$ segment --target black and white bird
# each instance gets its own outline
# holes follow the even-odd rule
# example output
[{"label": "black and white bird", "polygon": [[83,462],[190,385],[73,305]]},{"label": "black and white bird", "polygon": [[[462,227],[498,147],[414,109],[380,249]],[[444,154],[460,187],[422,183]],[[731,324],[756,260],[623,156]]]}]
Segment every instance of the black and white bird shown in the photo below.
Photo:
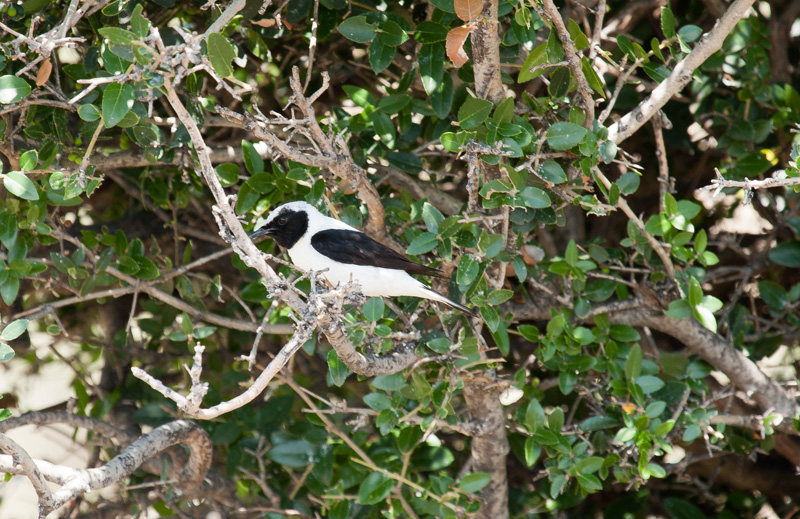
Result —
[{"label": "black and white bird", "polygon": [[322,274],[332,286],[348,283],[351,279],[359,283],[364,295],[388,297],[409,296],[423,298],[446,304],[472,316],[478,317],[474,311],[444,296],[414,278],[411,274],[439,277],[443,277],[438,270],[413,262],[403,255],[381,244],[360,231],[338,220],[324,215],[307,202],[297,201],[282,205],[272,211],[263,226],[250,235],[251,239],[262,236],[267,236],[275,240],[281,247],[286,248],[293,263],[302,270],[326,271]]}]

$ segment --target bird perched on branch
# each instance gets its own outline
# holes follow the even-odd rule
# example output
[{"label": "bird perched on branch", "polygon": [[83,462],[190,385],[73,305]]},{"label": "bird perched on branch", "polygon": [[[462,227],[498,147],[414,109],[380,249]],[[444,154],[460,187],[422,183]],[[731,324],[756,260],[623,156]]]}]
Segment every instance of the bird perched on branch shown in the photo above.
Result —
[{"label": "bird perched on branch", "polygon": [[322,274],[332,286],[352,280],[359,282],[364,295],[389,297],[406,296],[420,297],[446,304],[472,316],[478,317],[474,311],[437,292],[411,276],[411,274],[439,277],[443,277],[438,270],[413,262],[403,255],[381,244],[360,231],[338,220],[324,215],[308,203],[298,201],[282,205],[272,211],[263,226],[250,235],[251,239],[263,236],[271,237],[282,247],[286,248],[293,263],[302,270],[326,271]]}]

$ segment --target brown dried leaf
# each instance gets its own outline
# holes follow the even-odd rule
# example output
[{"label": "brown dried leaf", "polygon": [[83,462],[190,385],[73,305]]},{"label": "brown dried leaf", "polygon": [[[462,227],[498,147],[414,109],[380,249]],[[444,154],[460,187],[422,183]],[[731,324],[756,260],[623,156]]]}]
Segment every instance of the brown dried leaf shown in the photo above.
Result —
[{"label": "brown dried leaf", "polygon": [[267,18],[269,19],[253,20],[250,22],[253,23],[253,24],[268,28],[273,26],[276,24],[276,20],[271,18]]},{"label": "brown dried leaf", "polygon": [[522,254],[524,262],[528,265],[536,265],[545,258],[545,251],[541,248],[537,246],[529,244],[525,244],[520,250]]},{"label": "brown dried leaf", "polygon": [[474,26],[464,26],[454,28],[449,31],[446,38],[446,53],[448,57],[457,69],[467,62],[469,58],[463,48],[463,44],[470,33],[474,28]]},{"label": "brown dried leaf", "polygon": [[38,71],[36,79],[36,86],[39,87],[43,85],[48,81],[53,69],[53,66],[50,58],[46,58],[41,65]]},{"label": "brown dried leaf", "polygon": [[469,22],[476,19],[481,13],[483,9],[483,0],[455,0],[454,5],[455,11],[458,17],[465,22]]}]

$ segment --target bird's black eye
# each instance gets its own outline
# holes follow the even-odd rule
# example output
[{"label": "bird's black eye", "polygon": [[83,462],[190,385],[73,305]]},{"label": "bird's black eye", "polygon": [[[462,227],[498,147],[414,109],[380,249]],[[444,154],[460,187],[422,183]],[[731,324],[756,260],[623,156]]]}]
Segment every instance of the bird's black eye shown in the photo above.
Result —
[{"label": "bird's black eye", "polygon": [[278,224],[282,226],[287,224],[288,222],[288,217],[285,215],[278,217]]}]

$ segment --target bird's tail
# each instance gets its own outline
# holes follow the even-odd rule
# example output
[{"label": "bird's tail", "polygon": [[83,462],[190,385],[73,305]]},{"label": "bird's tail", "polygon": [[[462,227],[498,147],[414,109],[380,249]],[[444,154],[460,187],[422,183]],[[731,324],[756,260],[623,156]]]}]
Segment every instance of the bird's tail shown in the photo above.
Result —
[{"label": "bird's tail", "polygon": [[428,299],[434,300],[445,304],[453,308],[455,308],[473,317],[478,318],[479,314],[475,311],[463,305],[452,300],[430,288],[424,287],[426,294]]}]

